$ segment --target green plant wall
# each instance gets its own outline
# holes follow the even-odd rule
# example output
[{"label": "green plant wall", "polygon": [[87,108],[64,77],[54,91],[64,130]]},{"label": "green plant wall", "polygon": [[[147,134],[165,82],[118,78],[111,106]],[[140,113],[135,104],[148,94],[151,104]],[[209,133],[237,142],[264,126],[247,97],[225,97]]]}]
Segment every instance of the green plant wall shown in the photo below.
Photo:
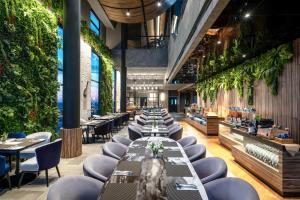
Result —
[{"label": "green plant wall", "polygon": [[1,134],[16,131],[23,131],[30,133],[37,131],[48,131],[55,132],[57,125],[58,116],[57,99],[58,84],[57,79],[57,49],[58,45],[57,30],[57,20],[54,14],[52,13],[36,0],[1,0],[0,3],[0,118]]},{"label": "green plant wall", "polygon": [[244,87],[246,87],[248,103],[249,105],[253,105],[253,86],[255,80],[264,80],[265,84],[270,88],[273,95],[278,95],[278,79],[284,69],[284,65],[291,60],[293,53],[292,44],[283,44],[264,53],[257,57],[246,59],[238,65],[234,65],[239,53],[237,45],[238,45],[238,41],[229,52],[234,52],[230,54],[226,52],[218,57],[214,56],[208,59],[204,65],[202,72],[199,74],[197,84],[197,91],[202,94],[202,97],[205,102],[209,98],[213,102],[215,101],[219,89],[221,88],[227,91],[234,89],[237,90],[240,97],[244,96],[243,91]]}]

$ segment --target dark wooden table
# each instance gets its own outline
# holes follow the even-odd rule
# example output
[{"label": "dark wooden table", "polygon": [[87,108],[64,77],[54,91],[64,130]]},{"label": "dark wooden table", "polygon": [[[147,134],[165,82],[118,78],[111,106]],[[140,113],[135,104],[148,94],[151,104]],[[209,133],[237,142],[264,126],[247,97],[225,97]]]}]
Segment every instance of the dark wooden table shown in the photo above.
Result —
[{"label": "dark wooden table", "polygon": [[107,120],[106,120],[96,119],[98,120],[93,120],[85,122],[86,123],[81,123],[80,125],[81,127],[85,126],[87,127],[86,136],[87,140],[86,138],[86,143],[89,143],[89,136],[90,130],[95,128],[97,126],[103,124],[107,122]]},{"label": "dark wooden table", "polygon": [[38,144],[46,140],[44,139],[31,139],[23,138],[21,139],[8,139],[8,140],[4,142],[0,142],[0,152],[2,153],[15,154],[16,156],[16,167],[15,174],[19,174],[20,168],[19,169],[20,163],[20,152],[23,150]]},{"label": "dark wooden table", "polygon": [[[156,137],[146,137],[135,141],[130,145],[127,153],[118,164],[109,180],[105,183],[99,200],[108,200],[112,199],[117,200],[164,200],[169,199],[198,200],[208,200],[207,194],[202,184],[183,149],[177,142],[168,138]],[[150,142],[165,142],[173,145],[166,145],[158,158],[153,158],[151,151],[146,147]],[[179,153],[180,155],[170,156],[173,152]],[[189,186],[193,186],[193,188],[182,187],[185,184]],[[173,167],[177,168],[174,170],[169,170]]]}]

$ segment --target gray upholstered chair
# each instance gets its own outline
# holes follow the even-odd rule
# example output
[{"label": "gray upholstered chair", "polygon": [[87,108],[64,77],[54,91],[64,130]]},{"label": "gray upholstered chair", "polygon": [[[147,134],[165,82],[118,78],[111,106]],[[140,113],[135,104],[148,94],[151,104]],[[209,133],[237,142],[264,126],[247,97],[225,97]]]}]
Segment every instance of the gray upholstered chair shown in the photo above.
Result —
[{"label": "gray upholstered chair", "polygon": [[176,141],[180,139],[181,139],[183,130],[183,127],[181,126],[177,126],[177,127],[170,131],[169,132],[168,138],[169,136],[169,138],[174,140]]},{"label": "gray upholstered chair", "polygon": [[84,175],[89,177],[94,178],[104,183],[107,181],[112,174],[114,169],[116,166],[118,162],[118,160],[114,158],[102,155],[92,155],[88,157],[87,157],[84,162],[83,165],[83,171]]},{"label": "gray upholstered chair", "polygon": [[168,114],[164,116],[163,119],[165,121],[172,118],[173,117],[169,114]]},{"label": "gray upholstered chair", "polygon": [[128,147],[124,145],[113,142],[108,142],[103,145],[103,155],[105,155],[116,159],[119,160],[125,155],[128,149]]},{"label": "gray upholstered chair", "polygon": [[50,132],[37,132],[26,136],[27,139],[44,139],[44,141],[43,142],[26,149],[22,150],[20,153],[20,158],[27,159],[31,158],[35,156],[35,150],[36,148],[44,145],[50,143],[52,135],[52,133]]},{"label": "gray upholstered chair", "polygon": [[141,119],[145,120],[149,119],[148,118],[146,115],[142,114],[140,116]]},{"label": "gray upholstered chair", "polygon": [[21,185],[24,174],[25,173],[38,173],[43,170],[45,170],[46,180],[47,186],[48,188],[48,169],[50,169],[54,167],[56,167],[57,172],[59,177],[60,177],[60,173],[58,167],[58,165],[60,161],[61,150],[62,144],[62,139],[58,139],[55,141],[36,148],[35,150],[35,154],[36,156],[25,161],[20,164],[20,168],[22,172],[19,181],[18,188]]},{"label": "gray upholstered chair", "polygon": [[206,154],[206,147],[204,145],[200,144],[196,144],[194,145],[188,146],[184,148],[184,150],[186,154],[190,161],[191,162],[193,162],[199,160],[203,158],[205,158]]},{"label": "gray upholstered chair", "polygon": [[143,126],[146,125],[146,121],[144,119],[140,118],[138,118],[137,121],[137,123]]},{"label": "gray upholstered chair", "polygon": [[222,178],[210,182],[205,184],[204,185],[209,200],[242,200],[240,199],[247,200],[258,200],[260,199],[257,193],[257,192],[250,184],[243,180],[238,178]]},{"label": "gray upholstered chair", "polygon": [[224,160],[220,158],[214,157],[207,157],[209,158],[204,158],[196,161],[192,163],[193,166],[198,176],[201,180],[202,183],[204,184],[217,179],[226,177],[227,173],[227,166]]},{"label": "gray upholstered chair", "polygon": [[113,142],[125,145],[125,146],[129,146],[133,141],[124,136],[116,135],[112,137],[112,142]]},{"label": "gray upholstered chair", "polygon": [[185,137],[177,141],[182,147],[185,147],[193,145],[197,143],[197,138],[193,136],[187,136],[189,137]]},{"label": "gray upholstered chair", "polygon": [[142,138],[143,136],[141,133],[139,128],[135,126],[129,125],[128,127],[129,139],[133,141],[137,139]]},{"label": "gray upholstered chair", "polygon": [[164,122],[165,125],[168,126],[172,125],[174,123],[174,119],[172,118],[169,119],[165,121]]},{"label": "gray upholstered chair", "polygon": [[47,197],[47,200],[97,200],[101,193],[104,184],[101,182],[95,179],[89,177],[83,176],[65,176],[50,186]]}]

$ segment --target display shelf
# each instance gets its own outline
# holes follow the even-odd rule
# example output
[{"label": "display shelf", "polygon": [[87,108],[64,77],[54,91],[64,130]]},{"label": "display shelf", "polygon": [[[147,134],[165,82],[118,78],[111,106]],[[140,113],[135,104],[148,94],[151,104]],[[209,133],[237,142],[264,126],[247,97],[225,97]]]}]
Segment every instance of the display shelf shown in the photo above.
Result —
[{"label": "display shelf", "polygon": [[[235,128],[235,126],[227,122],[222,121],[219,125],[219,140],[221,144],[230,149],[235,160],[237,162],[279,193],[284,196],[300,196],[300,159],[299,144],[282,144],[279,142],[262,137],[253,135],[247,133],[247,129],[239,128]],[[249,145],[254,146],[255,148],[255,154],[251,155],[249,151]],[[272,152],[273,157],[269,157]],[[269,158],[277,158],[274,160]]]}]

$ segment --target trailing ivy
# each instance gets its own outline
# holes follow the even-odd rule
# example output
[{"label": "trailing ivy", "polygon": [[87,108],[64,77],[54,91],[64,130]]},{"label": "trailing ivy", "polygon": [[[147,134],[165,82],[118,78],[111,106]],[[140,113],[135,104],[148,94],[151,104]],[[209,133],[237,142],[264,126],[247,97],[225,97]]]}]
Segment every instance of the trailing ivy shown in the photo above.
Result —
[{"label": "trailing ivy", "polygon": [[57,81],[57,49],[58,45],[57,30],[57,21],[55,16],[39,2],[35,0],[1,0],[0,3],[0,130],[1,134],[16,131],[23,131],[30,133],[37,131],[50,131],[54,133],[57,126],[58,115],[57,100],[57,93],[59,85]]},{"label": "trailing ivy", "polygon": [[[219,88],[223,88],[226,92],[232,89],[237,89],[239,95],[240,97],[244,96],[243,91],[245,85],[247,89],[247,97],[249,105],[253,105],[253,86],[255,80],[263,80],[270,89],[273,95],[278,95],[278,77],[282,74],[285,64],[290,61],[293,55],[292,45],[288,44],[283,44],[278,47],[274,48],[259,56],[248,60],[232,68],[230,68],[228,60],[230,58],[224,59],[224,55],[222,55],[218,58],[214,58],[214,60],[209,60],[207,65],[211,65],[213,63],[219,62],[219,66],[221,60],[225,60],[223,63],[223,67],[219,68],[220,72],[213,71],[213,72],[204,71],[198,76],[197,91],[202,94],[203,101],[206,101],[208,96],[213,103],[216,98]],[[208,77],[202,73],[212,74],[214,75]],[[238,53],[235,45],[232,50]],[[203,67],[206,69],[208,67]]]},{"label": "trailing ivy", "polygon": [[84,39],[88,44],[90,44],[93,49],[97,54],[101,56],[102,63],[101,74],[100,96],[101,106],[101,114],[105,114],[112,111],[112,75],[113,65],[110,51],[106,45],[103,42],[89,27],[87,22],[82,22],[81,25],[81,32]]}]

